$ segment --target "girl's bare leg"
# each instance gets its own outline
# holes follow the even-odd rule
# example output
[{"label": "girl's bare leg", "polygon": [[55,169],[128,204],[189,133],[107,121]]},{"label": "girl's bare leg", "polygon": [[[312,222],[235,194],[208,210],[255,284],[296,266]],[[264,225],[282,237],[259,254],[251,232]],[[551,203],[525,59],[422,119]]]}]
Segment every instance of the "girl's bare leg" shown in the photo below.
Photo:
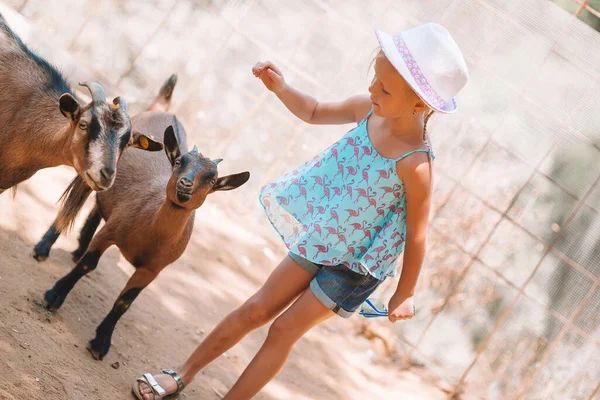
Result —
[{"label": "girl's bare leg", "polygon": [[[242,339],[246,334],[270,321],[278,315],[308,287],[313,275],[300,266],[287,255],[260,289],[244,303],[225,317],[199,345],[189,358],[177,371],[186,385],[190,383],[199,371]],[[169,393],[174,393],[178,387],[170,375],[161,375],[154,376],[158,383]],[[140,390],[144,395],[144,400],[154,400],[152,392],[146,384],[140,382]]]},{"label": "girl's bare leg", "polygon": [[224,400],[243,400],[250,399],[255,395],[270,381],[277,375],[284,365],[294,345],[308,330],[331,317],[335,314],[320,302],[310,290],[306,290],[297,301],[287,310],[275,320],[271,326],[267,337],[263,345],[241,376],[224,398]]}]

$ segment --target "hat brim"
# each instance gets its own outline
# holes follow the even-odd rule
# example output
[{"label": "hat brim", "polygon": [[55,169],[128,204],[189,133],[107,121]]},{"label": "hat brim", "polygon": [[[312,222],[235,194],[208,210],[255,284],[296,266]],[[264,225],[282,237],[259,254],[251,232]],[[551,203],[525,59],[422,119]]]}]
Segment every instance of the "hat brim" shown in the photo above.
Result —
[{"label": "hat brim", "polygon": [[392,36],[376,28],[375,32],[381,48],[388,59],[410,86],[417,95],[432,109],[438,112],[447,114],[454,113],[458,107],[456,100],[453,97],[449,102],[448,100],[443,108],[437,107],[428,100],[427,95],[419,86],[410,72],[395,44]]}]

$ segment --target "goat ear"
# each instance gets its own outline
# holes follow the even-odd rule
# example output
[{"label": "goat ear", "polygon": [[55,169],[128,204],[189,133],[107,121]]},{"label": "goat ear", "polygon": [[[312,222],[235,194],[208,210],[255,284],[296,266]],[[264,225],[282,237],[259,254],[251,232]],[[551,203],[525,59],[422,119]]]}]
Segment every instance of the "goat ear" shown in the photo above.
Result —
[{"label": "goat ear", "polygon": [[250,172],[244,172],[235,174],[219,178],[216,183],[213,187],[213,191],[225,191],[235,189],[243,185],[249,180],[250,176]]},{"label": "goat ear", "polygon": [[80,112],[80,106],[76,99],[72,95],[68,93],[64,93],[59,100],[59,107],[62,114],[67,118],[73,121],[77,120],[79,116]]},{"label": "goat ear", "polygon": [[174,165],[176,159],[180,157],[181,153],[177,137],[175,133],[172,125],[166,128],[164,135],[164,144],[166,153],[171,165]]},{"label": "goat ear", "polygon": [[129,147],[137,148],[148,151],[159,151],[163,149],[163,144],[155,140],[152,136],[148,135],[135,131],[131,134],[131,141]]}]

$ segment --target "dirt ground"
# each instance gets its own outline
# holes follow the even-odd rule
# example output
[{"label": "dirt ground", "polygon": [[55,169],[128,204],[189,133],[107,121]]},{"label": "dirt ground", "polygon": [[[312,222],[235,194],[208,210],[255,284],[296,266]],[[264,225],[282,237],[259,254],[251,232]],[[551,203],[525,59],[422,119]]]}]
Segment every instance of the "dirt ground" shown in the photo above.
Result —
[{"label": "dirt ground", "polygon": [[[185,254],[141,294],[116,327],[110,354],[102,361],[95,361],[85,348],[97,325],[109,310],[133,269],[121,256],[117,248],[110,248],[102,258],[96,271],[78,284],[57,314],[51,314],[39,306],[44,291],[73,266],[69,252],[74,248],[78,226],[67,236],[60,238],[46,263],[39,263],[30,256],[32,248],[53,218],[56,208],[55,203],[73,173],[65,167],[43,171],[21,186],[15,200],[6,192],[0,199],[0,399],[130,399],[131,382],[143,372],[157,372],[159,368],[176,368],[220,319],[257,289],[282,256],[281,246],[269,232],[261,232],[257,224],[235,212],[235,205],[222,205],[228,194],[216,194],[199,210],[194,234]],[[350,320],[333,319],[312,331],[298,344],[281,374],[258,395],[257,399],[442,399],[446,396],[427,371],[418,369],[400,370],[398,361],[385,356],[380,340],[370,340],[360,334],[362,318],[356,317]],[[216,399],[230,387],[264,340],[267,330],[263,328],[251,334],[239,344],[206,368],[180,398],[199,399]]]}]

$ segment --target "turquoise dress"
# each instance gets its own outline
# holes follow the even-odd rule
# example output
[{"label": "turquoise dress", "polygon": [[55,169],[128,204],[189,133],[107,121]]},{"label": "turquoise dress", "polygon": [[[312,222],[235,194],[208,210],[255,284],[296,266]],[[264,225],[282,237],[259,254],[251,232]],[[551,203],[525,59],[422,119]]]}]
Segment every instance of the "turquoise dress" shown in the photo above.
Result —
[{"label": "turquoise dress", "polygon": [[365,275],[369,274],[380,280],[396,274],[397,259],[404,249],[406,234],[406,199],[404,185],[396,171],[397,162],[416,152],[429,152],[433,158],[431,150],[420,149],[409,152],[396,159],[385,158],[376,151],[369,138],[367,127],[370,112],[360,123],[337,142],[305,164],[262,188],[259,198],[271,223],[281,236],[289,251],[314,263],[328,266],[343,264],[355,272]]}]

